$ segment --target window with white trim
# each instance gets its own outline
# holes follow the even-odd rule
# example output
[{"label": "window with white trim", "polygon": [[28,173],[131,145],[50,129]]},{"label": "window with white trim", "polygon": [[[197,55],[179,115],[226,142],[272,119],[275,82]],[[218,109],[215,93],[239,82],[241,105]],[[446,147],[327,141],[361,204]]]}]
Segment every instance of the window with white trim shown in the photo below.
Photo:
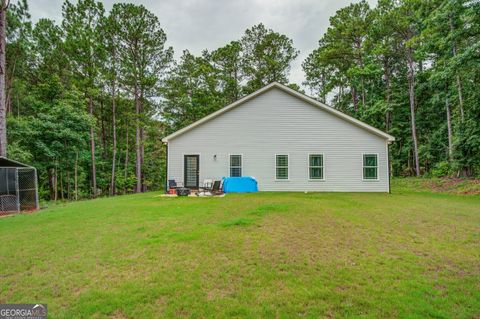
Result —
[{"label": "window with white trim", "polygon": [[230,177],[241,177],[242,175],[242,155],[230,155]]},{"label": "window with white trim", "polygon": [[378,155],[376,154],[364,154],[363,157],[363,179],[366,180],[377,180],[378,178]]},{"label": "window with white trim", "polygon": [[276,179],[279,180],[288,180],[289,176],[288,168],[289,160],[288,155],[276,155]]},{"label": "window with white trim", "polygon": [[324,161],[323,154],[310,154],[309,157],[309,179],[314,180],[323,180],[324,178]]}]

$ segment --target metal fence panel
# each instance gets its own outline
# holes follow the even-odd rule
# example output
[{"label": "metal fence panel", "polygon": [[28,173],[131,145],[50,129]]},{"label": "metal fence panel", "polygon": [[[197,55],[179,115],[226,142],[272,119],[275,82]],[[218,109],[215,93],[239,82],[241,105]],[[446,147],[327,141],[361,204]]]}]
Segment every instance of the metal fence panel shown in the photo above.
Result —
[{"label": "metal fence panel", "polygon": [[22,168],[0,168],[0,215],[23,211],[31,211],[39,208],[38,201],[37,176],[35,168],[28,167]]},{"label": "metal fence panel", "polygon": [[18,191],[17,179],[16,168],[0,168],[0,214],[4,214],[19,211],[18,203],[18,198],[17,189]]},{"label": "metal fence panel", "polygon": [[37,201],[36,196],[37,192],[36,185],[36,174],[35,169],[31,168],[18,168],[17,172],[18,176],[19,201],[20,211],[31,210],[37,209]]}]

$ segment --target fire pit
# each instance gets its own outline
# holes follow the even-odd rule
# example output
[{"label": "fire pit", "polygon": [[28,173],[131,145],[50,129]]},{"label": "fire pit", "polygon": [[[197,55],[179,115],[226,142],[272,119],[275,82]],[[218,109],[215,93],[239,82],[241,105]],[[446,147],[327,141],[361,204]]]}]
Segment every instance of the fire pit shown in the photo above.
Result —
[{"label": "fire pit", "polygon": [[190,189],[183,187],[179,188],[176,189],[177,196],[188,196],[190,193]]}]

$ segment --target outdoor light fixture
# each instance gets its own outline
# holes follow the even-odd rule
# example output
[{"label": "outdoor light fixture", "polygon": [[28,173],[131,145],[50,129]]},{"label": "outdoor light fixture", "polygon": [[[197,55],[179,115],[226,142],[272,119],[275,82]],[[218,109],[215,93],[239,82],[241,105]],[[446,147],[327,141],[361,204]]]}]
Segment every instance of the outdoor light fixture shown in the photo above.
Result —
[{"label": "outdoor light fixture", "polygon": [[216,162],[217,157],[216,153],[214,156],[213,154],[213,158]]}]

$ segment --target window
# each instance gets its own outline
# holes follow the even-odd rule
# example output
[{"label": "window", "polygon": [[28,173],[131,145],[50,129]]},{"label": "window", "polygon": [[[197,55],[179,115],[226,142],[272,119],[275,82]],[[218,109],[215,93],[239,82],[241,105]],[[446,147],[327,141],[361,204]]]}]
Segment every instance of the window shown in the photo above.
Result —
[{"label": "window", "polygon": [[242,155],[230,155],[230,177],[241,177],[242,175]]},{"label": "window", "polygon": [[321,154],[310,154],[309,157],[309,179],[314,180],[323,180],[324,178],[324,166],[323,155]]},{"label": "window", "polygon": [[363,157],[363,179],[366,180],[377,180],[378,178],[378,155],[376,154],[364,154]]},{"label": "window", "polygon": [[289,175],[288,172],[288,155],[276,155],[276,179],[279,180],[288,180]]}]

